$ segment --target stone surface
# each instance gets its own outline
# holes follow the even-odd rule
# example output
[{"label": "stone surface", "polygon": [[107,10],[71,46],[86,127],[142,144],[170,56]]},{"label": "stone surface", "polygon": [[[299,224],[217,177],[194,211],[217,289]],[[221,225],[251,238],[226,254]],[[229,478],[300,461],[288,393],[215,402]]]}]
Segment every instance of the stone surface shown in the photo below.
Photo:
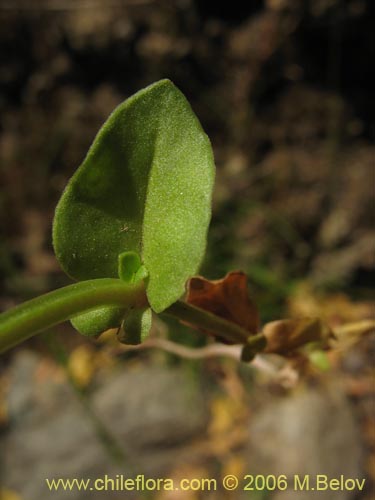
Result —
[{"label": "stone surface", "polygon": [[[0,436],[2,483],[7,487],[19,493],[23,499],[36,500],[43,498],[66,499],[68,494],[62,490],[49,493],[44,478],[97,478],[107,474],[112,477],[119,473],[127,477],[133,472],[156,477],[168,468],[184,450],[184,444],[205,430],[208,416],[206,406],[199,385],[192,382],[192,376],[183,369],[144,365],[130,371],[124,369],[116,370],[108,377],[102,380],[92,396],[91,405],[96,415],[110,432],[127,457],[131,457],[132,463],[114,464],[99,438],[92,421],[74,391],[64,380],[44,379],[36,382],[35,377],[40,359],[37,355],[23,351],[15,358],[11,371],[12,383],[8,398],[10,422],[6,433]],[[103,492],[76,492],[70,498],[77,500],[103,498]],[[132,493],[126,493],[127,498],[132,498]]]},{"label": "stone surface", "polygon": [[[151,363],[122,366],[99,379],[90,397],[91,417],[73,389],[62,376],[52,371],[50,376],[42,357],[28,352],[21,352],[15,357],[10,370],[11,384],[8,396],[9,426],[0,437],[0,453],[3,485],[21,494],[22,500],[39,500],[43,498],[85,500],[103,499],[103,492],[84,491],[68,493],[63,491],[48,492],[44,478],[101,478],[106,474],[112,478],[119,474],[129,477],[140,474],[150,477],[167,477],[190,461],[199,463],[208,477],[215,477],[213,464],[228,460],[236,454],[244,466],[244,474],[287,475],[289,487],[286,491],[260,492],[256,498],[279,500],[354,500],[356,491],[293,491],[293,479],[296,474],[302,479],[309,474],[311,487],[317,474],[324,474],[330,478],[363,478],[361,441],[358,423],[342,387],[337,381],[318,381],[313,387],[305,385],[283,396],[272,394],[263,386],[255,383],[249,404],[252,409],[248,425],[246,420],[240,425],[249,426],[249,439],[242,442],[241,446],[220,457],[205,453],[204,443],[216,444],[207,440],[208,408],[215,391],[203,391],[198,378],[182,367],[170,367]],[[125,461],[115,463],[101,441],[93,419],[93,413],[99,419],[125,454]],[[130,499],[140,498],[135,492],[107,492],[108,500],[125,496]],[[250,498],[250,492],[237,490],[235,498]],[[225,440],[225,433],[215,438]]]},{"label": "stone surface", "polygon": [[249,454],[250,469],[252,474],[262,474],[287,475],[289,490],[277,492],[271,497],[275,500],[308,500],[318,498],[322,500],[348,500],[355,497],[356,492],[344,491],[293,491],[293,475],[299,475],[302,479],[306,475],[310,475],[310,486],[315,488],[315,479],[318,474],[326,475],[330,478],[338,478],[342,475],[347,478],[364,478],[365,476],[361,468],[361,447],[357,424],[347,399],[340,385],[336,383],[317,387],[299,389],[294,395],[275,401],[256,414],[251,422],[250,432],[252,445]]}]

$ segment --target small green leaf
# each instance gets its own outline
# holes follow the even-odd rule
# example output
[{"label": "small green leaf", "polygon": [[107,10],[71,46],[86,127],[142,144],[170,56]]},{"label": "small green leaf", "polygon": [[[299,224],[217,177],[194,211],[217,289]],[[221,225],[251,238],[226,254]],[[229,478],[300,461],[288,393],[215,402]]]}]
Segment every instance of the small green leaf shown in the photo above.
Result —
[{"label": "small green leaf", "polygon": [[210,143],[185,97],[169,80],[162,80],[142,90],[127,100],[116,109],[99,132],[83,163],[69,182],[56,209],[53,232],[55,253],[64,270],[76,280],[118,276],[118,256],[129,251],[138,253],[148,273],[147,294],[150,306],[159,313],[178,299],[183,293],[186,280],[197,272],[205,250],[206,236],[211,213],[211,195],[214,177],[214,164]]},{"label": "small green leaf", "polygon": [[131,283],[135,283],[141,280],[147,278],[148,274],[147,270],[144,265],[142,265],[140,257],[138,253],[130,251],[131,252],[125,252],[119,255],[119,261],[118,272],[120,279],[126,282]]},{"label": "small green leaf", "polygon": [[[74,328],[83,335],[88,336],[96,336],[108,329],[113,328],[119,328],[123,320],[127,310],[123,308],[108,306],[89,311],[74,318],[71,322]],[[145,268],[141,263],[139,255],[135,252],[125,252],[119,255],[119,278],[128,283],[135,283],[146,278],[148,274]]]},{"label": "small green leaf", "polygon": [[110,307],[106,306],[101,308],[81,314],[70,320],[74,328],[80,333],[85,336],[96,336],[111,328],[116,328],[120,326],[125,313],[126,309],[117,307]]},{"label": "small green leaf", "polygon": [[315,351],[311,351],[308,355],[310,362],[319,370],[323,372],[327,371],[331,368],[331,364],[326,352],[325,352],[321,350],[313,350]]},{"label": "small green leaf", "polygon": [[145,309],[139,309],[129,310],[126,315],[123,322],[122,327],[122,331],[119,335],[119,339],[122,343],[127,344],[135,345],[139,344],[145,340],[148,336],[152,325],[152,311],[150,307]]}]

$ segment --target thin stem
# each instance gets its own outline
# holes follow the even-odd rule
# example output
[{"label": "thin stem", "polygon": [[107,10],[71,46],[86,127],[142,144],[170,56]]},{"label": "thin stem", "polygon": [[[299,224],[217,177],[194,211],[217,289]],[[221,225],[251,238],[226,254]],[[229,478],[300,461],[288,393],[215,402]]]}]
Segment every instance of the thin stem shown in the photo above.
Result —
[{"label": "thin stem", "polygon": [[114,354],[124,353],[128,352],[139,351],[156,348],[183,358],[191,360],[196,360],[205,359],[213,357],[228,357],[240,362],[242,347],[241,345],[227,345],[220,343],[214,343],[201,347],[188,347],[188,346],[173,342],[164,338],[156,337],[150,337],[140,344],[133,345],[123,344],[119,347],[113,349]]},{"label": "thin stem", "polygon": [[185,302],[177,301],[164,311],[165,314],[186,322],[201,329],[204,329],[218,335],[219,337],[232,343],[237,343],[242,344],[247,343],[251,333],[234,323],[228,321],[210,312],[197,307]]},{"label": "thin stem", "polygon": [[[0,353],[18,344],[34,335],[69,319],[76,315],[101,306],[109,305],[129,307],[146,307],[147,301],[143,282],[136,284],[128,284],[118,279],[110,279],[104,278],[85,281],[62,288],[26,302],[0,315]],[[208,330],[222,339],[233,343],[242,344],[255,353],[262,350],[265,339],[262,335],[254,335],[237,325],[207,311],[181,301],[177,301],[164,311],[167,314],[201,329]]]},{"label": "thin stem", "polygon": [[127,307],[139,307],[147,303],[143,283],[133,284],[128,284],[118,279],[110,279],[105,278],[85,281],[62,288],[46,294],[26,302],[0,315],[0,353],[18,344],[39,332],[45,330],[88,310],[105,305],[117,305]]},{"label": "thin stem", "polygon": [[[202,347],[196,347],[192,348],[184,345],[178,344],[163,338],[149,338],[141,344],[135,345],[121,345],[115,348],[110,348],[109,352],[114,355],[119,355],[125,352],[139,351],[156,348],[183,358],[191,360],[196,360],[205,359],[213,357],[227,357],[239,362],[242,360],[242,351],[243,347],[239,345],[225,345],[217,343],[212,344]],[[296,372],[289,369],[286,362],[280,366],[278,362],[259,353],[251,362],[251,367],[281,382],[283,385],[288,384],[292,387],[296,381]]]}]

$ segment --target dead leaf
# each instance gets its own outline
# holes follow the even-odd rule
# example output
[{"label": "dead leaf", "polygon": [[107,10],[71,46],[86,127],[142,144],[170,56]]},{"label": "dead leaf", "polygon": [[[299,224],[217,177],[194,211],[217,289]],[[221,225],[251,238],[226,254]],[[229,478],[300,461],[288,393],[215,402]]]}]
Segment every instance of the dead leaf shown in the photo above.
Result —
[{"label": "dead leaf", "polygon": [[74,349],[70,355],[69,360],[68,366],[70,375],[78,386],[83,388],[89,385],[95,373],[96,368],[95,365],[95,350],[90,346],[83,344]]},{"label": "dead leaf", "polygon": [[[188,283],[188,293],[186,301],[195,306],[208,311],[218,316],[238,325],[246,330],[251,334],[256,334],[259,329],[259,314],[256,307],[249,297],[247,285],[247,278],[244,272],[238,271],[228,273],[223,279],[211,281],[199,276],[191,278]],[[211,335],[216,335],[212,332],[202,329],[200,330]]]},{"label": "dead leaf", "polygon": [[335,337],[336,339],[335,348],[340,351],[344,351],[347,350],[357,343],[365,336],[374,332],[375,330],[375,320],[363,320],[352,323],[348,323],[343,325],[337,326],[334,330]]},{"label": "dead leaf", "polygon": [[229,475],[233,475],[237,477],[243,477],[245,473],[247,464],[243,456],[237,454],[229,457],[223,464],[222,477]]},{"label": "dead leaf", "polygon": [[[191,481],[196,480],[200,480],[210,477],[210,473],[203,465],[185,464],[183,466],[179,465],[173,470],[169,472],[168,477],[172,479],[175,485],[180,484],[181,480],[187,480]],[[191,489],[185,490],[181,488],[173,489],[170,491],[163,489],[157,493],[155,499],[158,500],[198,500],[202,498],[199,492]]]},{"label": "dead leaf", "polygon": [[[375,481],[375,453],[373,452],[366,459],[364,467],[365,471],[372,480],[373,481]],[[367,500],[371,500],[371,497],[367,498],[365,499]]]},{"label": "dead leaf", "polygon": [[264,352],[269,353],[274,353],[284,355],[288,355],[309,342],[321,342],[326,345],[329,339],[333,337],[331,330],[319,319],[305,318],[299,319],[285,319],[271,322],[266,324],[263,328],[263,333],[267,339],[267,345]]},{"label": "dead leaf", "polygon": [[20,495],[16,492],[7,488],[1,487],[0,485],[0,499],[3,500],[22,500]]},{"label": "dead leaf", "polygon": [[357,378],[349,377],[345,378],[345,387],[346,393],[352,397],[360,398],[360,397],[364,398],[368,396],[370,397],[374,395],[374,379],[372,374],[370,375]]},{"label": "dead leaf", "polygon": [[248,433],[248,422],[249,412],[248,408],[245,404],[245,401],[235,400],[227,396],[220,396],[211,400],[211,419],[207,429],[208,441],[206,446],[206,450],[210,450],[214,456],[226,456],[228,453],[246,440]]},{"label": "dead leaf", "polygon": [[364,320],[374,320],[375,303],[370,301],[362,302],[354,302],[349,297],[342,293],[330,294],[323,294],[314,292],[311,286],[306,283],[301,283],[289,299],[288,309],[290,317],[319,317],[334,330],[344,324],[358,322]]},{"label": "dead leaf", "polygon": [[220,439],[222,435],[231,430],[233,426],[239,422],[243,417],[244,410],[243,405],[239,402],[234,401],[228,397],[217,397],[211,401],[211,420],[208,429],[208,434],[212,437],[216,437]]},{"label": "dead leaf", "polygon": [[362,425],[362,429],[366,444],[370,447],[375,450],[375,416],[372,417],[368,416],[364,421]]},{"label": "dead leaf", "polygon": [[[9,379],[10,378],[5,375],[1,375],[0,378],[0,429],[7,424],[8,420],[8,407],[7,400],[8,402],[7,394],[9,383]],[[1,500],[1,495],[0,498]]]}]

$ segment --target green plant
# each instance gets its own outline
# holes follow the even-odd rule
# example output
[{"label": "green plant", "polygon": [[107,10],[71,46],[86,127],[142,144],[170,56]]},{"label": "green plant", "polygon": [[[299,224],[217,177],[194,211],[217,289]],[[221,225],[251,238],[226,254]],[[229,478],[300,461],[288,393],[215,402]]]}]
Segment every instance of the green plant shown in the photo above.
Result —
[{"label": "green plant", "polygon": [[[0,315],[0,351],[4,351],[35,334],[60,322],[70,319],[74,327],[84,335],[95,336],[110,328],[123,328],[122,341],[131,344],[142,342],[147,336],[151,325],[152,313],[167,313],[228,343],[243,344],[243,359],[250,359],[267,345],[263,333],[258,334],[258,317],[247,297],[246,283],[239,286],[244,299],[245,317],[242,322],[238,304],[232,304],[233,314],[227,315],[226,297],[218,307],[213,297],[205,297],[203,302],[180,301],[188,279],[196,274],[205,251],[206,238],[211,212],[211,197],[214,179],[214,160],[209,140],[183,94],[168,80],[162,80],[135,94],[118,107],[100,130],[83,163],[70,180],[57,206],[53,226],[53,242],[56,255],[62,267],[77,283],[36,298]],[[205,288],[203,282],[195,281],[195,286]]]}]

